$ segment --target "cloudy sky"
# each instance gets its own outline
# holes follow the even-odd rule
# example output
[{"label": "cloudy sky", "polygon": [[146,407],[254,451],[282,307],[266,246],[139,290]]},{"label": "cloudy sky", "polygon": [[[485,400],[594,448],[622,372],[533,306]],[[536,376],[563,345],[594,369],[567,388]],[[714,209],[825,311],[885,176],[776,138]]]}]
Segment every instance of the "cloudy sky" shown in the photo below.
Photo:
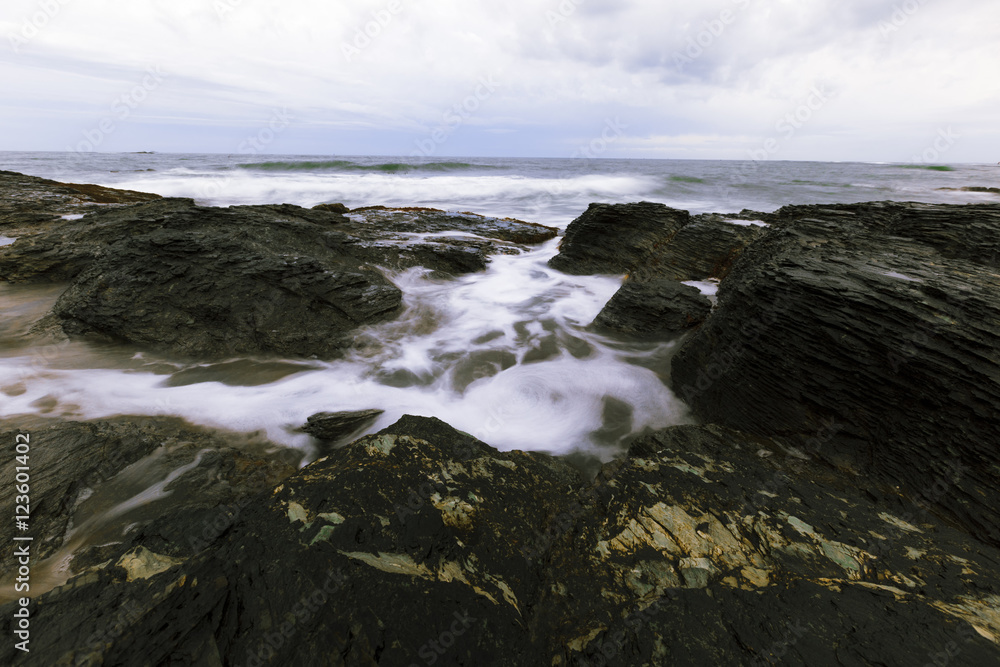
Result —
[{"label": "cloudy sky", "polygon": [[510,0],[127,0],[4,0],[0,9],[0,120],[4,128],[0,150],[139,150],[236,153],[251,145],[265,152],[293,154],[613,157],[746,159],[765,150],[770,159],[909,161],[932,149],[942,149],[939,162],[997,162],[1000,158],[1000,3],[995,0]]}]

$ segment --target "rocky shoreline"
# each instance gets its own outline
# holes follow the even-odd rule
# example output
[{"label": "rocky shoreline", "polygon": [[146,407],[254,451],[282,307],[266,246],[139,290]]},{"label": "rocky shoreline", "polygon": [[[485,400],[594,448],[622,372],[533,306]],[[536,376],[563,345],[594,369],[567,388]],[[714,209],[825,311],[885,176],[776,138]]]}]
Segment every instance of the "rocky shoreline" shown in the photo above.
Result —
[{"label": "rocky shoreline", "polygon": [[[40,472],[32,488],[36,549],[52,579],[32,605],[33,652],[21,656],[8,641],[0,650],[5,665],[407,665],[1000,664],[1000,471],[996,455],[1000,400],[1000,206],[877,203],[786,207],[775,212],[693,216],[658,204],[593,205],[568,227],[552,267],[573,274],[628,274],[593,326],[631,337],[683,337],[668,380],[699,421],[646,434],[591,478],[564,460],[537,453],[503,452],[434,418],[406,416],[387,429],[332,448],[306,467],[264,438],[195,427],[176,418],[128,417],[80,422],[24,416],[0,423],[8,451],[19,432],[30,432]],[[30,341],[75,337],[124,342],[190,358],[218,359],[237,353],[330,357],[349,349],[357,326],[395,317],[403,296],[391,273],[419,265],[451,276],[484,268],[493,254],[518,252],[555,236],[556,230],[525,222],[418,209],[269,206],[201,207],[188,200],[62,184],[1,172],[0,236],[17,240],[0,248],[0,280],[66,286],[53,308],[26,335]],[[170,499],[138,515],[128,477],[143,465],[181,471],[159,490]],[[302,429],[338,445],[378,416],[368,412],[316,414]],[[0,605],[0,624],[11,637],[16,601]],[[2,525],[3,562],[11,562],[12,527]],[[13,506],[13,486],[4,483],[0,506]],[[12,455],[3,464],[3,479],[13,479]],[[123,536],[115,516],[130,517]]]}]

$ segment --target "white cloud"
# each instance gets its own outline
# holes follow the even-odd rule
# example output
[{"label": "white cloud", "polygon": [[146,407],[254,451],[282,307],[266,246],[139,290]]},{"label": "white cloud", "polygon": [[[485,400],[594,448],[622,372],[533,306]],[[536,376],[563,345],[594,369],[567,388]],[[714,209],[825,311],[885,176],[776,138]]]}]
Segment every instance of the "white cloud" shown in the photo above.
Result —
[{"label": "white cloud", "polygon": [[[410,152],[413,143],[442,122],[444,115],[475,95],[484,76],[499,83],[457,127],[465,150],[495,150],[500,133],[508,154],[565,156],[616,116],[630,127],[607,156],[745,158],[746,148],[775,135],[782,118],[798,109],[814,85],[825,86],[835,94],[783,146],[784,153],[799,159],[906,159],[943,125],[963,128],[954,159],[993,161],[1000,150],[993,124],[1000,103],[999,56],[992,32],[1000,22],[1000,5],[990,0],[838,0],[712,0],[695,4],[673,0],[512,0],[504,4],[470,0],[355,0],[350,2],[253,0],[6,0],[0,10],[0,37],[9,47],[0,57],[5,93],[0,112],[9,130],[0,148],[60,150],[105,114],[113,101],[137,84],[147,66],[160,66],[169,76],[129,118],[142,145],[120,149],[224,150],[250,126],[265,121],[272,108],[292,109],[296,125],[270,148],[276,152],[334,153],[349,145],[365,152]],[[233,129],[210,135],[190,132],[193,126]]]}]

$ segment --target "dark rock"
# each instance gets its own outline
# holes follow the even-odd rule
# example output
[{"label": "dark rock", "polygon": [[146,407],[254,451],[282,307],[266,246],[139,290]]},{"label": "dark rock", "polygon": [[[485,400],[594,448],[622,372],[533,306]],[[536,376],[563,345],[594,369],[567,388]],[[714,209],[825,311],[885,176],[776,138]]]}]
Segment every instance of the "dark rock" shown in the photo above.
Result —
[{"label": "dark rock", "polygon": [[108,188],[101,186],[63,183],[13,172],[0,170],[0,233],[15,237],[20,235],[22,227],[34,227],[41,223],[58,223],[63,215],[79,215],[108,208],[156,200],[161,196],[154,194]]},{"label": "dark rock", "polygon": [[315,210],[327,211],[340,214],[349,212],[350,210],[347,206],[341,203],[326,203],[311,207]]},{"label": "dark rock", "polygon": [[[32,619],[33,637],[45,637],[21,664],[72,664],[89,659],[103,664],[178,663],[197,665],[266,662],[273,664],[367,664],[408,665],[434,655],[445,664],[538,664],[545,638],[531,636],[530,618],[543,584],[520,550],[580,483],[573,470],[549,457],[519,452],[500,453],[434,419],[404,417],[398,424],[320,459],[244,510],[215,548],[145,579],[134,576],[128,581],[123,568],[108,566],[41,597]],[[111,634],[106,631],[123,609],[130,620]],[[13,658],[11,641],[0,647],[1,660]]]},{"label": "dark rock", "polygon": [[389,208],[382,206],[370,206],[351,210],[352,215],[362,216],[362,222],[369,228],[401,233],[444,234],[451,232],[460,232],[484,238],[519,244],[538,244],[555,238],[558,232],[555,228],[508,218],[498,218],[466,212],[448,212],[436,209],[419,207]]},{"label": "dark rock", "polygon": [[662,246],[657,254],[631,272],[630,277],[640,280],[656,278],[666,278],[678,281],[703,280],[707,278],[723,279],[743,249],[762,234],[766,230],[763,226],[749,223],[737,216],[722,216],[715,214],[705,214],[694,217],[672,237],[670,241]]},{"label": "dark rock", "polygon": [[[544,579],[551,582],[534,612],[535,632],[549,637],[552,654],[540,657],[537,664],[684,665],[731,664],[822,664],[835,654],[842,664],[921,664],[951,642],[961,650],[961,664],[1000,661],[1000,646],[985,638],[997,624],[994,597],[1000,581],[1000,552],[948,526],[894,494],[867,489],[848,476],[834,475],[822,466],[785,453],[780,443],[714,427],[673,427],[636,441],[625,460],[606,465],[597,482],[565,516],[559,517],[539,539],[533,552],[545,562]],[[826,446],[827,434],[817,438],[814,447]]]},{"label": "dark rock", "polygon": [[711,302],[697,288],[668,279],[657,279],[647,282],[641,282],[629,278],[602,310],[593,323],[598,327],[625,334],[661,336],[681,333],[702,323],[708,316],[711,310]]},{"label": "dark rock", "polygon": [[[79,423],[37,418],[5,421],[2,441],[14,444],[16,432],[27,433],[30,439],[31,495],[31,529],[33,553],[39,560],[76,552],[70,571],[82,572],[96,550],[107,559],[141,545],[170,556],[192,556],[194,542],[203,541],[201,519],[215,516],[220,505],[233,505],[271,487],[295,471],[294,461],[284,463],[264,453],[271,447],[257,437],[199,428],[176,418],[120,417]],[[158,480],[196,460],[198,464],[165,488],[167,498],[116,513],[111,511]],[[0,501],[14,507],[14,484],[0,488]],[[9,522],[0,527],[0,537],[5,545],[12,545],[13,528]],[[3,463],[4,475],[14,480],[14,456]],[[128,523],[133,525],[127,536],[121,532]],[[5,546],[3,553],[6,558],[11,547]],[[88,544],[104,544],[97,550]]]},{"label": "dark rock", "polygon": [[[297,251],[305,255],[311,244],[337,250],[357,260],[395,269],[423,266],[432,270],[458,274],[484,269],[493,253],[516,254],[526,245],[542,243],[555,237],[558,230],[538,224],[466,213],[450,213],[434,209],[370,207],[347,212],[329,204],[307,209],[291,205],[237,206],[223,209],[195,206],[190,199],[171,199],[149,206],[135,206],[112,212],[104,205],[99,215],[75,221],[64,221],[55,214],[62,211],[56,203],[45,209],[54,198],[44,188],[61,186],[42,179],[41,183],[10,205],[13,213],[40,207],[45,224],[25,224],[9,232],[0,226],[2,233],[19,241],[0,250],[0,279],[12,282],[70,281],[99,257],[110,254],[110,248],[124,238],[140,236],[165,228],[192,227],[192,220],[203,220],[207,226],[201,230],[209,243],[216,232],[214,224],[247,227],[242,237],[271,242],[290,241],[283,236],[292,230],[298,238],[292,241]],[[270,237],[264,226],[280,228]],[[6,183],[0,171],[0,193]]]},{"label": "dark rock", "polygon": [[[67,334],[97,336],[190,356],[217,357],[249,353],[273,353],[306,356],[332,356],[353,341],[351,331],[361,325],[388,319],[400,312],[402,292],[374,268],[347,254],[334,240],[324,238],[308,225],[270,215],[255,216],[236,209],[204,209],[183,200],[162,200],[142,213],[152,222],[142,232],[116,242],[81,274],[54,305],[53,312]],[[126,215],[134,226],[142,225],[133,209],[111,212]]]},{"label": "dark rock", "polygon": [[[122,469],[144,457],[161,445],[161,434],[139,424],[123,421],[98,422],[92,423],[68,422],[52,425],[47,421],[25,421],[19,429],[17,423],[7,419],[0,434],[4,443],[14,443],[18,432],[29,435],[31,469],[32,534],[37,555],[44,558],[55,552],[61,545],[70,520],[70,512],[83,490],[97,486],[118,474]],[[0,537],[4,544],[4,557],[8,555],[14,528],[8,522],[0,527]],[[0,502],[13,507],[15,491],[13,483],[0,487]],[[13,456],[3,462],[4,478],[13,480],[15,463]]]},{"label": "dark rock", "polygon": [[375,206],[355,209],[336,228],[348,234],[352,253],[368,262],[394,269],[403,269],[418,266],[454,274],[462,274],[486,269],[492,254],[516,254],[521,252],[520,245],[541,243],[556,237],[558,229],[507,218],[503,219],[467,213],[453,213],[427,208],[390,208]]},{"label": "dark rock", "polygon": [[773,230],[745,250],[721,286],[717,309],[672,360],[672,386],[700,418],[758,434],[806,438],[830,423],[839,425],[838,436],[820,455],[834,465],[865,472],[876,483],[897,486],[990,544],[1000,544],[1000,474],[996,464],[996,416],[1000,411],[1000,276],[997,271],[1000,236],[1000,205],[959,206],[874,203],[854,205],[785,207],[772,217]]},{"label": "dark rock", "polygon": [[343,438],[374,422],[385,411],[377,409],[369,410],[333,412],[321,412],[308,417],[307,423],[300,429],[320,440],[333,441]]},{"label": "dark rock", "polygon": [[[419,664],[433,658],[443,664],[547,665],[556,664],[764,664],[780,658],[792,665],[821,664],[835,654],[846,664],[916,664],[945,649],[960,657],[954,664],[991,664],[1000,659],[996,602],[1000,577],[1000,552],[956,530],[890,489],[869,488],[808,458],[780,442],[715,427],[673,427],[634,442],[627,457],[606,466],[591,486],[558,459],[519,452],[501,453],[435,419],[405,417],[391,427],[330,453],[247,505],[210,548],[187,558],[169,558],[142,546],[40,597],[31,617],[33,637],[44,637],[21,664],[235,664]],[[13,660],[11,642],[0,647],[0,660]],[[828,445],[833,432],[817,437],[814,450]],[[0,607],[0,618],[11,618],[13,606]]]},{"label": "dark rock", "polygon": [[[676,334],[701,324],[710,312],[711,302],[695,288],[681,285],[679,281],[686,281],[723,278],[743,249],[763,232],[764,226],[745,223],[752,219],[743,214],[728,217],[707,214],[693,217],[689,222],[651,246],[641,259],[631,259],[626,263],[629,273],[627,280],[594,321],[597,326],[620,333],[648,336],[659,336]],[[591,228],[598,228],[598,223],[585,215],[573,223],[588,242],[597,237],[587,232]],[[645,239],[637,241],[626,234],[621,242],[622,248],[635,250]],[[601,238],[599,247],[605,250],[616,240]],[[622,217],[615,221],[627,228],[628,221]],[[567,249],[567,258],[561,261],[569,261],[574,253]],[[637,223],[643,219],[633,211]],[[573,247],[579,246],[583,241],[575,241]]]},{"label": "dark rock", "polygon": [[629,204],[591,204],[588,210],[570,224],[560,245],[560,252],[548,262],[552,268],[575,275],[596,274],[624,274],[654,262],[664,246],[690,219],[688,212],[673,209],[661,204],[640,202]]}]

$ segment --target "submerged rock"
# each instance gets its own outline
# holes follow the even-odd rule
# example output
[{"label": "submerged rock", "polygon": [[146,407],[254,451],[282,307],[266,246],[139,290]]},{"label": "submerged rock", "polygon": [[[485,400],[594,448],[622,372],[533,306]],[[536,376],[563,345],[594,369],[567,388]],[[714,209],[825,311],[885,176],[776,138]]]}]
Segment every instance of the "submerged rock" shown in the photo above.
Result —
[{"label": "submerged rock", "polygon": [[560,252],[548,262],[552,268],[575,275],[596,274],[623,274],[646,266],[655,261],[661,249],[690,219],[688,212],[670,208],[662,204],[641,202],[630,204],[591,204],[587,210],[570,224],[560,245]]},{"label": "submerged rock", "polygon": [[842,425],[836,439],[818,455],[837,466],[864,472],[875,483],[898,487],[991,544],[1000,545],[1000,470],[995,466],[997,417],[1000,412],[1000,276],[997,250],[1000,237],[1000,206],[959,206],[877,203],[855,205],[786,207],[772,217],[772,230],[744,252],[721,287],[716,311],[672,359],[672,386],[700,418],[761,435],[780,433],[806,439],[829,423]]},{"label": "submerged rock", "polygon": [[395,208],[380,206],[353,209],[350,217],[360,216],[362,222],[372,230],[404,233],[445,234],[451,232],[460,232],[487,239],[492,239],[518,244],[538,244],[555,238],[559,230],[541,224],[525,222],[511,218],[498,218],[466,212],[449,212],[433,208],[413,207]]},{"label": "submerged rock", "polygon": [[[36,578],[31,590],[42,593],[43,572],[55,570],[57,578],[65,564],[54,561],[68,560],[70,573],[81,573],[104,561],[118,559],[128,550],[141,547],[166,556],[186,558],[204,549],[224,531],[219,525],[221,515],[249,502],[254,495],[270,488],[295,471],[293,459],[286,461],[268,452],[275,447],[257,437],[199,428],[176,418],[119,417],[82,422],[32,418],[4,421],[0,437],[13,444],[15,433],[28,433],[30,447],[31,487],[30,531]],[[0,488],[0,501],[14,507],[14,485]],[[0,537],[6,545],[13,545],[11,522],[0,527]],[[14,479],[14,457],[3,465],[3,473]]]},{"label": "submerged rock", "polygon": [[348,234],[353,254],[371,263],[395,269],[404,269],[418,266],[454,274],[461,274],[483,270],[488,266],[491,256],[498,254],[519,254],[525,245],[539,244],[556,237],[558,230],[538,224],[466,213],[454,213],[428,208],[391,208],[375,206],[355,209],[337,224],[337,230]]},{"label": "submerged rock", "polygon": [[630,279],[620,288],[595,319],[594,324],[601,328],[625,334],[663,336],[681,333],[702,323],[708,316],[711,310],[711,302],[697,288],[668,279],[657,279],[647,282],[641,282]]}]

